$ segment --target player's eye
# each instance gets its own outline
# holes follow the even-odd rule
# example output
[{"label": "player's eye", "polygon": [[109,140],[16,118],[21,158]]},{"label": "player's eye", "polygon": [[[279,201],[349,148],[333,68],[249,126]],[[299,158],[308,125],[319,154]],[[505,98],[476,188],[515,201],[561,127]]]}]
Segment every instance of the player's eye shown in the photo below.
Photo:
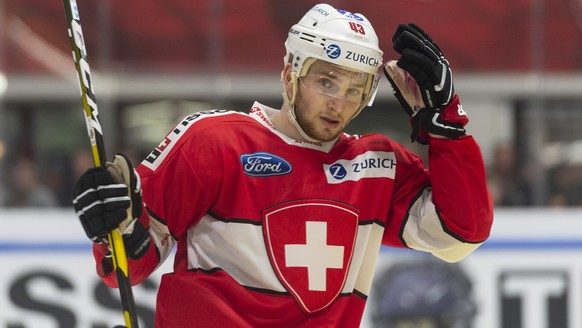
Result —
[{"label": "player's eye", "polygon": [[362,89],[358,88],[349,88],[346,92],[347,95],[351,97],[356,96],[360,96],[362,93]]},{"label": "player's eye", "polygon": [[326,89],[330,89],[333,88],[334,84],[330,79],[323,77],[322,76],[319,80],[319,84],[324,88]]}]

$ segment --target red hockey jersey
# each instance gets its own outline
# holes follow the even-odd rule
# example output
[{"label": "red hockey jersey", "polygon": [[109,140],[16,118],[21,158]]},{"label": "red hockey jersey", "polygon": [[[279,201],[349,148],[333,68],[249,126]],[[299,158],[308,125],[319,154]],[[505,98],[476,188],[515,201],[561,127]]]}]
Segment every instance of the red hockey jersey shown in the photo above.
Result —
[{"label": "red hockey jersey", "polygon": [[[222,110],[195,113],[183,119],[138,167],[147,209],[141,219],[147,224],[148,219],[153,242],[147,254],[139,261],[129,260],[132,283],[136,284],[146,279],[171,252],[173,245],[177,245],[173,272],[163,276],[157,299],[156,327],[184,327],[194,323],[201,327],[358,327],[370,289],[380,245],[411,248],[431,253],[447,261],[458,261],[474,250],[488,237],[492,222],[492,203],[486,186],[483,162],[478,146],[470,135],[457,140],[432,139],[429,148],[429,173],[419,158],[385,136],[378,134],[359,136],[341,135],[336,141],[321,143],[300,142],[289,138],[276,130],[268,118],[276,111],[256,102],[249,114]],[[115,286],[115,276],[97,268],[108,285]],[[96,246],[97,263],[101,263],[103,250]]]}]

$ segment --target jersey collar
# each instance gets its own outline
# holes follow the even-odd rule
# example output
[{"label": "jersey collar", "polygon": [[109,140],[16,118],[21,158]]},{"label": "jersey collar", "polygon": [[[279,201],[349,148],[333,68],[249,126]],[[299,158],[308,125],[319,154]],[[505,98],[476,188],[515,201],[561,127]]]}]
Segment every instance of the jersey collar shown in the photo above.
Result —
[{"label": "jersey collar", "polygon": [[289,145],[318,150],[327,153],[331,150],[336,143],[338,139],[326,142],[311,142],[296,140],[278,131],[275,127],[271,120],[272,117],[280,111],[255,101],[250,111],[249,115],[274,134]]}]

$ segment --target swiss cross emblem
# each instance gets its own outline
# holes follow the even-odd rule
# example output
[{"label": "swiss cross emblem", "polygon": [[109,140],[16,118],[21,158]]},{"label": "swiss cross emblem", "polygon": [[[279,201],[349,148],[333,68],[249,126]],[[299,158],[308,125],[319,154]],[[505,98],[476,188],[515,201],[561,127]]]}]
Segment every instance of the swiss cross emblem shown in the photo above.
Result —
[{"label": "swiss cross emblem", "polygon": [[329,305],[341,292],[346,281],[356,239],[358,224],[358,213],[356,209],[345,204],[333,201],[316,199],[287,202],[267,209],[263,214],[263,225],[265,240],[271,263],[280,281],[298,303],[304,312],[311,313],[322,309]]}]

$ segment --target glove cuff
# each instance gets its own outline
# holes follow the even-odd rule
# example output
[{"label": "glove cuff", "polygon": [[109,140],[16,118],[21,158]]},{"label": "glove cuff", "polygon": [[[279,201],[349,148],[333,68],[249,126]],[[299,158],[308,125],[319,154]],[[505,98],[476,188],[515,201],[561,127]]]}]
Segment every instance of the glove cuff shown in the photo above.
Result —
[{"label": "glove cuff", "polygon": [[151,238],[149,233],[149,229],[139,222],[135,221],[132,233],[128,234],[122,234],[123,238],[125,247],[129,258],[136,260],[144,256],[147,252],[150,246],[151,242]]},{"label": "glove cuff", "polygon": [[423,113],[424,110],[421,110],[421,112],[410,119],[410,123],[412,131],[411,134],[411,142],[417,142],[424,145],[429,145],[429,135],[424,127],[422,123]]},{"label": "glove cuff", "polygon": [[427,133],[441,136],[453,139],[456,139],[467,134],[464,127],[468,122],[469,120],[460,103],[458,96],[456,94],[449,105],[440,110],[429,108],[423,109],[421,113],[421,123]]},{"label": "glove cuff", "polygon": [[430,134],[438,135],[453,139],[457,139],[466,135],[466,131],[464,127],[469,121],[469,120],[460,103],[459,97],[455,94],[449,104],[441,110],[430,108],[424,108],[415,116],[410,119],[412,130],[411,141],[415,141],[425,145],[429,144]]},{"label": "glove cuff", "polygon": [[450,103],[440,110],[441,116],[443,121],[449,123],[462,125],[464,127],[469,121],[468,117],[462,106],[459,97],[456,93],[452,98]]}]

